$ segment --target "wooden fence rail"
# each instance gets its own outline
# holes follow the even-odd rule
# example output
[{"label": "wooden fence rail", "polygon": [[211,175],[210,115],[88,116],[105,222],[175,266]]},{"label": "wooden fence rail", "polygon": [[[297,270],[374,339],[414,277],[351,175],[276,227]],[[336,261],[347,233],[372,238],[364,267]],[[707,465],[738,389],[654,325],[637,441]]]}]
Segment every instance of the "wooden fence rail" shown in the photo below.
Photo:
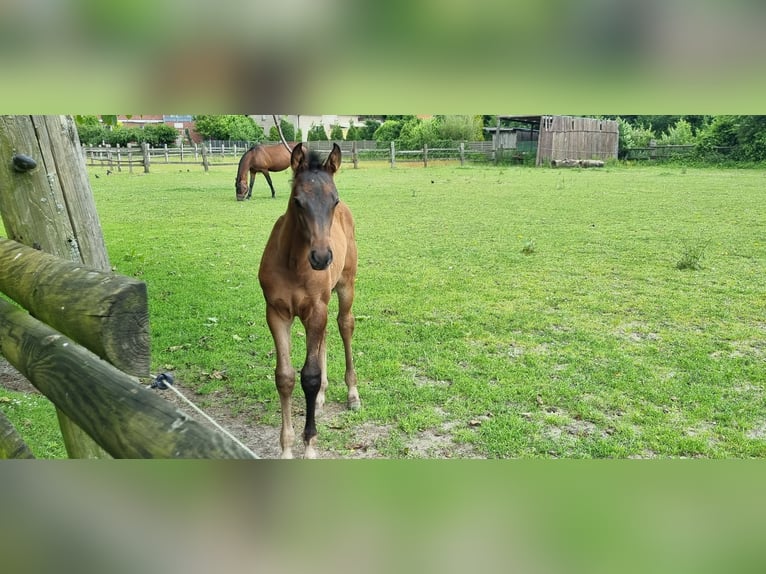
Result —
[{"label": "wooden fence rail", "polygon": [[[0,353],[55,405],[59,411],[88,435],[111,456],[117,458],[253,458],[251,453],[229,437],[202,425],[167,401],[138,383],[132,375],[147,376],[149,368],[148,310],[145,284],[130,278],[89,268],[0,237],[0,291],[31,312],[0,299]],[[0,456],[26,457],[31,454],[5,417],[0,416]]]},{"label": "wooden fence rail", "polygon": [[129,376],[62,334],[30,316],[27,312],[0,299],[0,338],[3,356],[39,390],[114,458],[253,458],[250,453],[223,434],[207,428],[167,401],[136,382]]},{"label": "wooden fence rail", "polygon": [[100,272],[37,250],[8,239],[0,238],[0,291],[27,309],[38,319],[76,340],[126,373],[141,377],[149,376],[150,354],[147,294],[145,283],[120,275]]}]

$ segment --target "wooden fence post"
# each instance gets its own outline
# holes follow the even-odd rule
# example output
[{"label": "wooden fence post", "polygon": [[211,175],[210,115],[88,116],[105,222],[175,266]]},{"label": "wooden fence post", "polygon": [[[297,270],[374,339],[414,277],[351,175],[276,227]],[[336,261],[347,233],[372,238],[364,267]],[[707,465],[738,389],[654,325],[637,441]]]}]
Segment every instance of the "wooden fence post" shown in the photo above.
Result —
[{"label": "wooden fence post", "polygon": [[180,160],[183,164],[184,158],[184,145],[183,140],[181,140],[180,145]]},{"label": "wooden fence post", "polygon": [[423,151],[423,157],[424,167],[428,167],[428,148],[427,144],[424,144]]},{"label": "wooden fence post", "polygon": [[168,152],[168,147],[166,143],[164,145],[164,153],[165,161],[166,165],[169,161]]},{"label": "wooden fence post", "polygon": [[[111,269],[74,120],[72,116],[0,116],[0,191],[0,212],[8,237],[26,245],[40,249],[64,259],[106,271]],[[67,451],[72,458],[105,458],[109,455],[84,432],[67,418],[62,412],[58,411],[62,433]],[[38,167],[20,173],[12,168],[11,157],[18,152],[34,158]]]},{"label": "wooden fence post", "polygon": [[142,148],[143,157],[144,173],[150,173],[150,157],[148,149],[148,145],[146,142],[142,142],[141,146]]},{"label": "wooden fence post", "polygon": [[129,173],[133,174],[133,160],[132,151],[130,148],[128,152],[128,157]]},{"label": "wooden fence post", "polygon": [[209,168],[209,166],[207,154],[207,147],[205,143],[203,141],[202,148],[202,163],[205,172],[208,172]]},{"label": "wooden fence post", "polygon": [[0,459],[34,459],[34,456],[13,425],[5,416],[1,411],[0,414]]},{"label": "wooden fence post", "polygon": [[390,157],[391,167],[394,168],[395,166],[395,145],[394,141],[390,141]]},{"label": "wooden fence post", "polygon": [[460,165],[463,166],[464,165],[465,155],[465,146],[464,142],[461,142],[459,146],[460,161]]},{"label": "wooden fence post", "polygon": [[352,141],[352,160],[354,168],[354,169],[358,169],[358,160],[357,145],[356,141]]},{"label": "wooden fence post", "polygon": [[117,171],[121,173],[121,148],[120,144],[117,144],[117,152],[116,150],[117,158]]}]

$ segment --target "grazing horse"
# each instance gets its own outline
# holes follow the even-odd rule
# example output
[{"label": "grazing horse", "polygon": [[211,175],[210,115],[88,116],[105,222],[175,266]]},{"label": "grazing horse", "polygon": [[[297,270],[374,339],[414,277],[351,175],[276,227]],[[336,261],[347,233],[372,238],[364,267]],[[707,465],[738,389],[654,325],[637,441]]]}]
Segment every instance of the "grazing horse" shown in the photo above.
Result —
[{"label": "grazing horse", "polygon": [[295,437],[291,417],[291,400],[296,374],[291,362],[291,327],[297,315],[306,330],[306,359],[299,376],[306,401],[305,429],[303,435],[306,458],[316,458],[316,438],[315,411],[323,407],[327,385],[326,334],[329,301],[333,290],[338,294],[338,312],[337,321],[345,352],[345,380],[348,390],[348,407],[353,410],[359,409],[361,404],[358,392],[351,345],[355,322],[351,309],[354,297],[357,256],[353,218],[349,208],[339,200],[333,177],[341,164],[341,151],[336,143],[325,161],[321,162],[316,152],[307,153],[299,142],[290,154],[293,177],[291,194],[286,211],[276,222],[267,243],[260,263],[259,278],[266,302],[266,319],[275,344],[277,357],[275,379],[280,399],[282,419],[280,442],[283,458],[292,458],[292,448]]},{"label": "grazing horse", "polygon": [[[254,145],[248,151],[244,153],[239,162],[237,177],[235,181],[236,199],[240,201],[250,199],[255,176],[258,172],[264,175],[271,189],[272,198],[276,197],[275,192],[269,172],[276,172],[285,170],[290,164],[291,151],[286,144]],[[250,176],[249,187],[247,181],[247,175],[249,171]]]}]

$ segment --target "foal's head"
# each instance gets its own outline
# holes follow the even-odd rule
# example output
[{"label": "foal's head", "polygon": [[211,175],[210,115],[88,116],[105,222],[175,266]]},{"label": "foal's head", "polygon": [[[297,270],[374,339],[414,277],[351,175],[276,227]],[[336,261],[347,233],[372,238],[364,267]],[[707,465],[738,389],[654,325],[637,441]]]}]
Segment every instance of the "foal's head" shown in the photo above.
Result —
[{"label": "foal's head", "polygon": [[294,174],[289,209],[294,213],[303,237],[309,244],[308,260],[312,268],[319,271],[327,269],[332,262],[333,256],[330,240],[334,213],[339,200],[338,194],[333,177],[341,162],[341,151],[336,143],[325,161],[322,163],[317,153],[313,151],[307,154],[302,144],[297,144],[293,150],[291,156],[291,166]]}]

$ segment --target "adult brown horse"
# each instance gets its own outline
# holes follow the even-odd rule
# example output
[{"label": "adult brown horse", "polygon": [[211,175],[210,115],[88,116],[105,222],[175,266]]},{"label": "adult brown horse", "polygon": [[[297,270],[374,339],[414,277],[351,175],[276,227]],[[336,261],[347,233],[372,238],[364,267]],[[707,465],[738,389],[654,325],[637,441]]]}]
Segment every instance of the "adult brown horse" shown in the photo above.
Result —
[{"label": "adult brown horse", "polygon": [[281,406],[282,422],[280,437],[283,458],[292,458],[292,448],[295,437],[291,417],[291,400],[296,374],[291,362],[291,327],[297,315],[306,330],[306,358],[300,374],[300,380],[306,401],[306,416],[304,434],[305,458],[316,458],[316,435],[315,414],[324,404],[327,384],[326,333],[328,305],[333,290],[337,293],[339,307],[337,321],[345,352],[345,380],[348,390],[348,407],[353,410],[360,408],[351,344],[355,323],[351,310],[354,298],[357,255],[353,217],[348,207],[339,200],[334,178],[341,162],[341,151],[336,143],[325,161],[321,162],[316,152],[307,153],[303,145],[298,143],[290,154],[293,177],[291,194],[286,212],[276,222],[267,243],[260,263],[259,280],[265,297],[267,322],[275,344],[277,357],[275,378]]},{"label": "adult brown horse", "polygon": [[[254,180],[257,173],[263,173],[271,189],[272,198],[276,197],[275,192],[269,172],[277,172],[285,170],[290,164],[291,149],[285,143],[270,145],[254,145],[248,151],[244,153],[239,162],[237,177],[235,183],[236,197],[238,201],[250,199]],[[248,172],[250,174],[249,187],[247,180]]]}]

